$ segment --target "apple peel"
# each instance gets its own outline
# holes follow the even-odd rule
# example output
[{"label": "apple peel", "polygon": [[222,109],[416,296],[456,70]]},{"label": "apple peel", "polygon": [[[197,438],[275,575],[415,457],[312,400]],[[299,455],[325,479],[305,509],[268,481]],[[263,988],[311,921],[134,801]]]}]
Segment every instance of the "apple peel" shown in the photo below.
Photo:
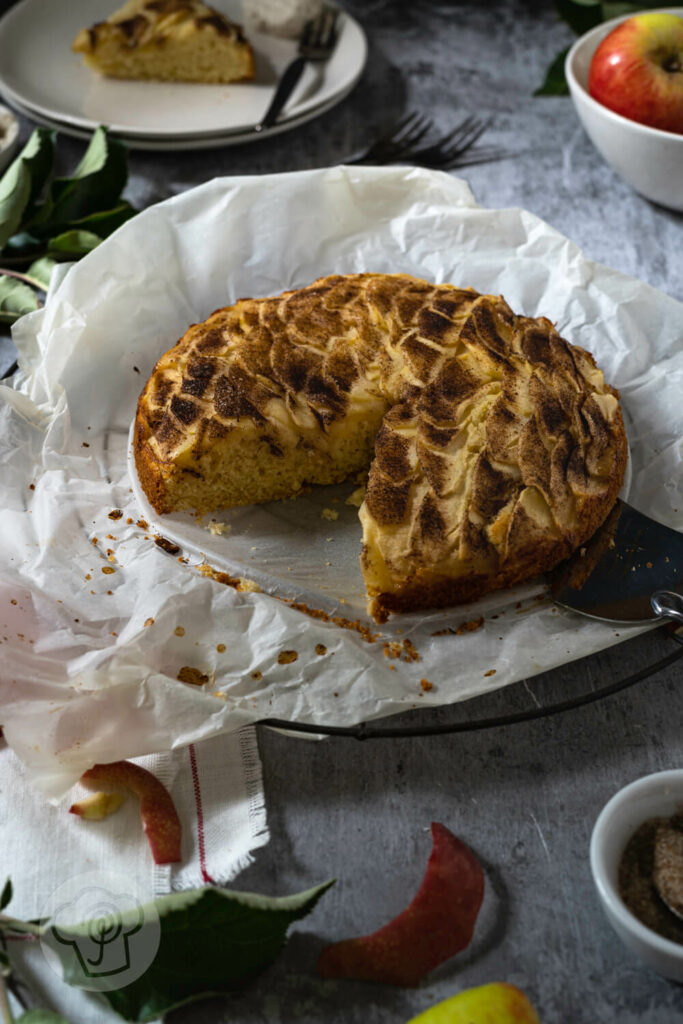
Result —
[{"label": "apple peel", "polygon": [[[83,774],[80,781],[87,789],[109,793],[116,793],[123,789],[132,791],[139,800],[142,823],[156,864],[178,863],[181,859],[181,848],[182,826],[170,794],[160,781],[150,772],[128,761],[120,761],[107,764],[97,764]],[[76,803],[70,810],[74,810]]]},{"label": "apple peel", "polygon": [[484,874],[481,866],[471,850],[443,825],[434,822],[431,826],[433,845],[422,882],[413,900],[405,910],[382,928],[372,934],[335,943],[323,949],[317,964],[318,974],[326,978],[344,978],[369,981],[414,988],[432,969],[469,946],[484,893]]}]

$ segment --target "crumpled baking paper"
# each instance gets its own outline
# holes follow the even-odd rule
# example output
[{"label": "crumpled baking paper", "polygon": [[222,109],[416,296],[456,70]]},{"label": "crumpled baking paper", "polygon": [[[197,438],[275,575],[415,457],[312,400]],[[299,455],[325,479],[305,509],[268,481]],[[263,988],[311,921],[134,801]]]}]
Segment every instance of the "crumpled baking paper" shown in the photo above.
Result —
[{"label": "crumpled baking paper", "polygon": [[[12,385],[0,386],[0,459],[3,501],[0,511],[0,717],[8,740],[43,790],[57,797],[91,764],[174,748],[266,717],[342,726],[412,708],[459,701],[607,647],[638,632],[581,618],[554,608],[538,583],[492,595],[474,607],[395,617],[371,644],[356,631],[303,613],[271,595],[297,600],[333,616],[367,621],[362,607],[357,511],[344,502],[356,484],[317,490],[295,501],[216,516],[219,525],[175,517],[156,523],[138,499],[128,472],[128,435],[138,395],[156,360],[193,323],[242,296],[275,294],[333,272],[398,271],[502,294],[520,314],[549,316],[568,339],[590,350],[623,397],[631,451],[630,503],[671,526],[683,529],[683,306],[650,287],[585,259],[575,245],[526,210],[480,210],[464,182],[423,168],[335,168],[289,174],[217,179],[144,211],[67,272],[49,294],[45,309],[22,318],[14,328],[21,368]],[[201,563],[256,579],[268,593],[243,593],[198,572]],[[181,541],[181,551],[172,556],[153,542],[155,532]],[[482,616],[485,624],[473,632],[432,635]],[[176,679],[183,667],[208,678],[196,687]]]}]

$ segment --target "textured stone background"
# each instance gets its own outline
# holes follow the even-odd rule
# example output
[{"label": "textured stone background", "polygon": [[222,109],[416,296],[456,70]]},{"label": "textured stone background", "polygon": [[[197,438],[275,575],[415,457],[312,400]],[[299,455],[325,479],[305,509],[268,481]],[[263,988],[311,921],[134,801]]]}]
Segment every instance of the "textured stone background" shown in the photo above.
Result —
[{"label": "textured stone background", "polygon": [[[613,699],[551,719],[465,735],[378,741],[301,742],[264,730],[260,736],[272,840],[237,882],[241,888],[284,894],[336,875],[338,882],[314,914],[297,929],[283,957],[247,994],[235,1000],[217,999],[171,1015],[173,1023],[316,1024],[396,1024],[463,988],[495,980],[512,981],[527,990],[545,1024],[671,1024],[683,1016],[683,990],[640,966],[610,931],[593,892],[588,860],[589,835],[599,810],[616,789],[644,773],[681,765],[682,670],[675,666]],[[490,207],[525,206],[577,241],[587,254],[683,299],[682,218],[638,198],[602,161],[580,128],[569,99],[531,98],[551,57],[572,39],[547,0],[445,3],[347,0],[346,6],[364,25],[371,41],[368,68],[354,93],[330,114],[293,132],[246,146],[194,153],[131,154],[130,198],[142,206],[220,174],[284,171],[339,163],[406,110],[429,111],[442,131],[468,112],[495,117],[486,142],[506,147],[512,157],[465,171],[478,202]],[[406,991],[353,983],[320,982],[313,973],[316,956],[324,942],[373,930],[403,908],[419,884],[430,848],[428,825],[440,820],[473,846],[487,868],[488,893],[472,947],[434,973],[421,989]],[[660,632],[456,709],[420,715],[422,724],[524,709],[609,682],[668,653],[674,646]],[[65,140],[62,150],[67,166],[81,153],[82,144]],[[0,348],[0,370],[13,360],[10,341]]]}]

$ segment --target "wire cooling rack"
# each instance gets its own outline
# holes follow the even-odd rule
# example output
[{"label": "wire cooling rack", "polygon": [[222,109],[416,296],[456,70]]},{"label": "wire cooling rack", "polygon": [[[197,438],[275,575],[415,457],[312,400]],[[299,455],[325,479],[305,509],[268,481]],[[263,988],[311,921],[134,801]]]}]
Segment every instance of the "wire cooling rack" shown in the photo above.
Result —
[{"label": "wire cooling rack", "polygon": [[[675,645],[669,654],[618,680],[601,687],[596,687],[564,700],[554,701],[521,711],[460,721],[440,722],[435,724],[381,725],[365,722],[352,726],[331,726],[293,722],[271,718],[261,720],[258,725],[297,734],[344,737],[360,740],[400,738],[462,733],[518,724],[559,714],[595,703],[625,690],[683,659],[683,628],[666,625],[656,632],[665,634]],[[425,714],[424,709],[407,713],[418,718]],[[516,687],[525,685],[522,680]]]}]

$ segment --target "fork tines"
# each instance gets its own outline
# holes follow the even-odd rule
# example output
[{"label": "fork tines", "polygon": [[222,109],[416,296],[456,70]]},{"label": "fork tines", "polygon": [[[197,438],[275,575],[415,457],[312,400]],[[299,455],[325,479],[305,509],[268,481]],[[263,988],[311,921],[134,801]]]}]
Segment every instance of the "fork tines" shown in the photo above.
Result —
[{"label": "fork tines", "polygon": [[300,42],[300,49],[332,49],[336,40],[336,25],[338,17],[338,11],[329,7],[324,6],[318,15],[305,23]]},{"label": "fork tines", "polygon": [[470,115],[462,121],[453,132],[434,143],[412,153],[411,158],[417,162],[422,161],[429,162],[436,166],[446,166],[455,161],[474,145],[491,124],[491,118],[482,120]]},{"label": "fork tines", "polygon": [[356,162],[364,162],[387,163],[399,160],[410,152],[417,143],[425,136],[432,126],[432,120],[414,111],[400,119],[390,130],[380,137],[360,156],[356,158]]}]

